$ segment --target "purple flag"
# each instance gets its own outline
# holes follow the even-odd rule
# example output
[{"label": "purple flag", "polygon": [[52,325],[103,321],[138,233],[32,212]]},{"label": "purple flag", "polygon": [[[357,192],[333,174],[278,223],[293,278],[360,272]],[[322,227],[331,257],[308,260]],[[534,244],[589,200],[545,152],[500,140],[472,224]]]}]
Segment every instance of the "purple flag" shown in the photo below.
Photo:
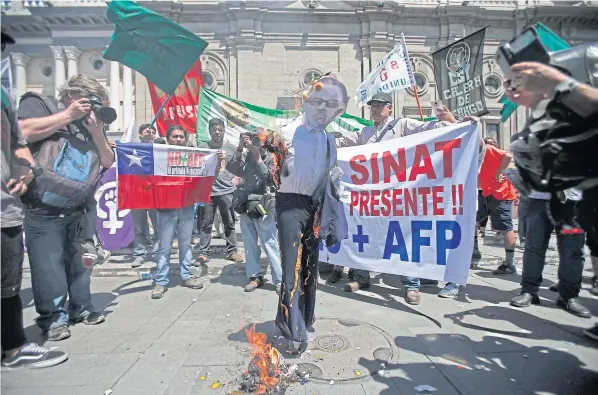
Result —
[{"label": "purple flag", "polygon": [[96,231],[101,243],[106,250],[113,250],[127,247],[134,241],[134,220],[130,209],[118,210],[117,204],[118,200],[116,173],[116,168],[112,167],[105,172],[99,183],[98,188],[95,193],[95,198],[97,202],[97,208]]}]

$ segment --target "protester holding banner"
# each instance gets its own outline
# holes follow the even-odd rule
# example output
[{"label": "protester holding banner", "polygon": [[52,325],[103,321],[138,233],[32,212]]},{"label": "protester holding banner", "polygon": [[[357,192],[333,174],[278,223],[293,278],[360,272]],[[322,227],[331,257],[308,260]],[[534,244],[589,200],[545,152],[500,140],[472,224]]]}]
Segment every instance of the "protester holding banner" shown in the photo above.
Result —
[{"label": "protester holding banner", "polygon": [[[367,127],[349,137],[342,137],[336,140],[338,147],[370,144],[382,141],[418,133],[435,128],[443,127],[453,122],[454,118],[449,122],[443,122],[449,119],[449,112],[440,110],[437,115],[440,121],[434,121],[424,122],[408,118],[401,118],[396,120],[391,116],[392,110],[392,96],[387,93],[377,93],[368,102],[371,112],[371,117],[374,122],[373,126]],[[343,288],[348,292],[353,292],[370,287],[370,276],[368,271],[359,269],[350,269],[349,274],[350,282]],[[405,301],[410,304],[419,304],[420,300],[419,290],[421,283],[419,278],[403,276],[402,280],[405,287]],[[342,267],[336,266],[326,282],[335,283],[340,279],[342,272]]]},{"label": "protester holding banner", "polygon": [[[134,259],[131,265],[133,268],[141,266],[145,262],[147,254],[146,247],[147,242],[151,240],[153,248],[152,253],[155,254],[159,247],[159,236],[158,231],[159,227],[157,221],[157,211],[153,209],[139,209],[132,211],[134,222],[135,231],[134,242],[134,251],[133,255]],[[139,127],[138,133],[140,142],[145,143],[153,144],[157,133],[156,128],[148,124],[144,124]],[[153,230],[153,234],[150,239],[148,216],[150,217]]]},{"label": "protester holding banner", "polygon": [[[194,204],[183,208],[173,209],[158,209],[158,223],[159,245],[157,256],[157,268],[154,280],[155,282],[151,295],[151,299],[158,299],[162,298],[167,290],[169,279],[171,247],[175,236],[175,231],[178,239],[179,258],[181,270],[182,286],[193,289],[199,289],[203,288],[203,284],[200,279],[191,274],[191,265],[192,261],[191,242],[194,218],[195,218]],[[176,125],[172,125],[167,129],[166,134],[167,145],[186,147],[188,142],[189,134],[183,127]]]},{"label": "protester holding banner", "polygon": [[227,164],[227,169],[242,180],[235,193],[233,200],[234,211],[240,214],[240,222],[244,243],[246,258],[246,273],[251,282],[245,287],[245,292],[251,292],[264,285],[263,272],[260,265],[260,239],[272,268],[272,280],[276,288],[277,293],[280,293],[282,273],[278,240],[278,233],[274,209],[274,197],[272,193],[275,187],[272,175],[274,166],[273,154],[265,149],[264,145],[268,132],[262,127],[249,134],[242,135],[239,145],[232,161]]},{"label": "protester holding banner", "polygon": [[[35,304],[38,314],[37,323],[49,340],[62,340],[70,337],[69,321],[93,325],[103,323],[106,317],[93,306],[90,291],[90,277],[92,265],[88,258],[92,255],[97,259],[93,238],[95,232],[96,204],[92,196],[101,173],[100,167],[109,168],[114,161],[114,154],[104,134],[104,126],[92,109],[90,98],[97,98],[105,103],[109,101],[108,92],[95,78],[87,75],[78,75],[70,79],[59,91],[60,100],[57,104],[53,99],[30,93],[24,95],[18,110],[19,122],[28,143],[39,164],[34,170],[37,177],[23,200],[26,206],[25,228]],[[69,310],[64,309],[68,294]],[[64,149],[64,155],[56,155]],[[83,160],[87,161],[87,166],[82,165]]]},{"label": "protester holding banner", "polygon": [[[210,203],[199,207],[198,225],[200,236],[200,255],[194,265],[200,266],[208,263],[210,258],[211,250],[212,229],[216,210],[220,213],[225,230],[225,235],[227,255],[227,259],[237,263],[243,262],[244,259],[238,252],[235,227],[235,217],[233,207],[233,194],[236,188],[233,182],[234,176],[227,169],[222,169],[216,178],[212,187],[212,193]],[[209,123],[210,141],[198,145],[199,148],[207,148],[219,150],[226,159],[226,162],[231,162],[238,148],[223,140],[225,132],[224,123],[221,119],[213,118]]]},{"label": "protester holding banner", "polygon": [[332,164],[336,164],[336,150],[332,135],[325,132],[327,126],[345,111],[349,99],[345,86],[334,77],[323,77],[310,87],[303,109],[305,114],[281,129],[280,133],[288,150],[281,167],[274,178],[281,181],[276,198],[276,208],[283,274],[279,305],[276,322],[284,337],[290,341],[289,352],[303,352],[307,347],[307,330],[315,321],[314,313],[318,273],[319,243],[315,217],[321,197],[316,195],[322,190],[321,185],[325,184]]}]

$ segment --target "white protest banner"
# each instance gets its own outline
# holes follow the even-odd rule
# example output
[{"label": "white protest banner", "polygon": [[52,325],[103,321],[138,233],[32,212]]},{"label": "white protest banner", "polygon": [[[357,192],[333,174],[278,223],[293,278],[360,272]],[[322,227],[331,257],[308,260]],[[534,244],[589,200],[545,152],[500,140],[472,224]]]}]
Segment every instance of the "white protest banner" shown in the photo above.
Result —
[{"label": "white protest banner", "polygon": [[349,238],[331,247],[320,246],[320,261],[371,271],[433,279],[465,284],[467,280],[474,240],[477,191],[477,168],[480,133],[479,125],[464,123],[369,145],[338,149],[338,164],[343,172],[341,179],[341,194],[349,229]]},{"label": "white protest banner", "polygon": [[415,84],[414,76],[412,71],[407,48],[403,37],[400,44],[398,44],[382,59],[357,89],[357,97],[361,106],[365,105],[372,97],[375,93],[387,93],[406,88]]}]

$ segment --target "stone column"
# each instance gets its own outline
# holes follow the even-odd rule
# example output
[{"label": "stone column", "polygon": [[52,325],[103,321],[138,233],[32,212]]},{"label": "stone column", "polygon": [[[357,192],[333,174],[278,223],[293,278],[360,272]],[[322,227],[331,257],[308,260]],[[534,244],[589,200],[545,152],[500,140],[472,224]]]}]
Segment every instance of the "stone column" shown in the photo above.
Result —
[{"label": "stone column", "polygon": [[123,65],[123,116],[122,120],[123,130],[127,128],[132,119],[133,113],[133,108],[132,104],[133,98],[133,77],[132,70],[126,66]]},{"label": "stone column", "polygon": [[115,61],[110,61],[110,74],[109,78],[110,96],[110,100],[111,106],[116,110],[117,114],[117,120],[110,125],[110,131],[117,131],[121,122],[122,114],[120,108],[120,63]]},{"label": "stone column", "polygon": [[17,104],[23,95],[23,94],[27,92],[27,65],[30,60],[30,58],[22,53],[12,53],[11,55],[15,68],[15,89],[14,94]]},{"label": "stone column", "polygon": [[80,50],[74,46],[65,46],[64,51],[66,55],[67,61],[67,75],[68,79],[74,76],[78,75],[78,61],[81,54]]},{"label": "stone column", "polygon": [[50,46],[54,60],[54,76],[55,96],[58,97],[58,93],[60,88],[65,84],[65,78],[66,72],[65,68],[63,46]]}]

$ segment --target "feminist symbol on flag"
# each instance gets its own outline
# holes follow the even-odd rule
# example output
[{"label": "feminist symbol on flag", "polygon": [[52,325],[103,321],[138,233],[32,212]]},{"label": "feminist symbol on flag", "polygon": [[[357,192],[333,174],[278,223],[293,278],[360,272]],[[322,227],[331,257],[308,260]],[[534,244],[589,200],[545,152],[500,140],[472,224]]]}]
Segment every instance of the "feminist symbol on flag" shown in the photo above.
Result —
[{"label": "feminist symbol on flag", "polygon": [[[118,201],[117,182],[113,181],[105,184],[98,189],[94,196],[97,202],[97,216],[102,219],[102,229],[109,229],[109,234],[114,235],[117,231],[123,227],[124,223],[123,218],[130,213],[130,209],[118,210],[117,199]],[[106,211],[103,207],[107,209]]]}]

